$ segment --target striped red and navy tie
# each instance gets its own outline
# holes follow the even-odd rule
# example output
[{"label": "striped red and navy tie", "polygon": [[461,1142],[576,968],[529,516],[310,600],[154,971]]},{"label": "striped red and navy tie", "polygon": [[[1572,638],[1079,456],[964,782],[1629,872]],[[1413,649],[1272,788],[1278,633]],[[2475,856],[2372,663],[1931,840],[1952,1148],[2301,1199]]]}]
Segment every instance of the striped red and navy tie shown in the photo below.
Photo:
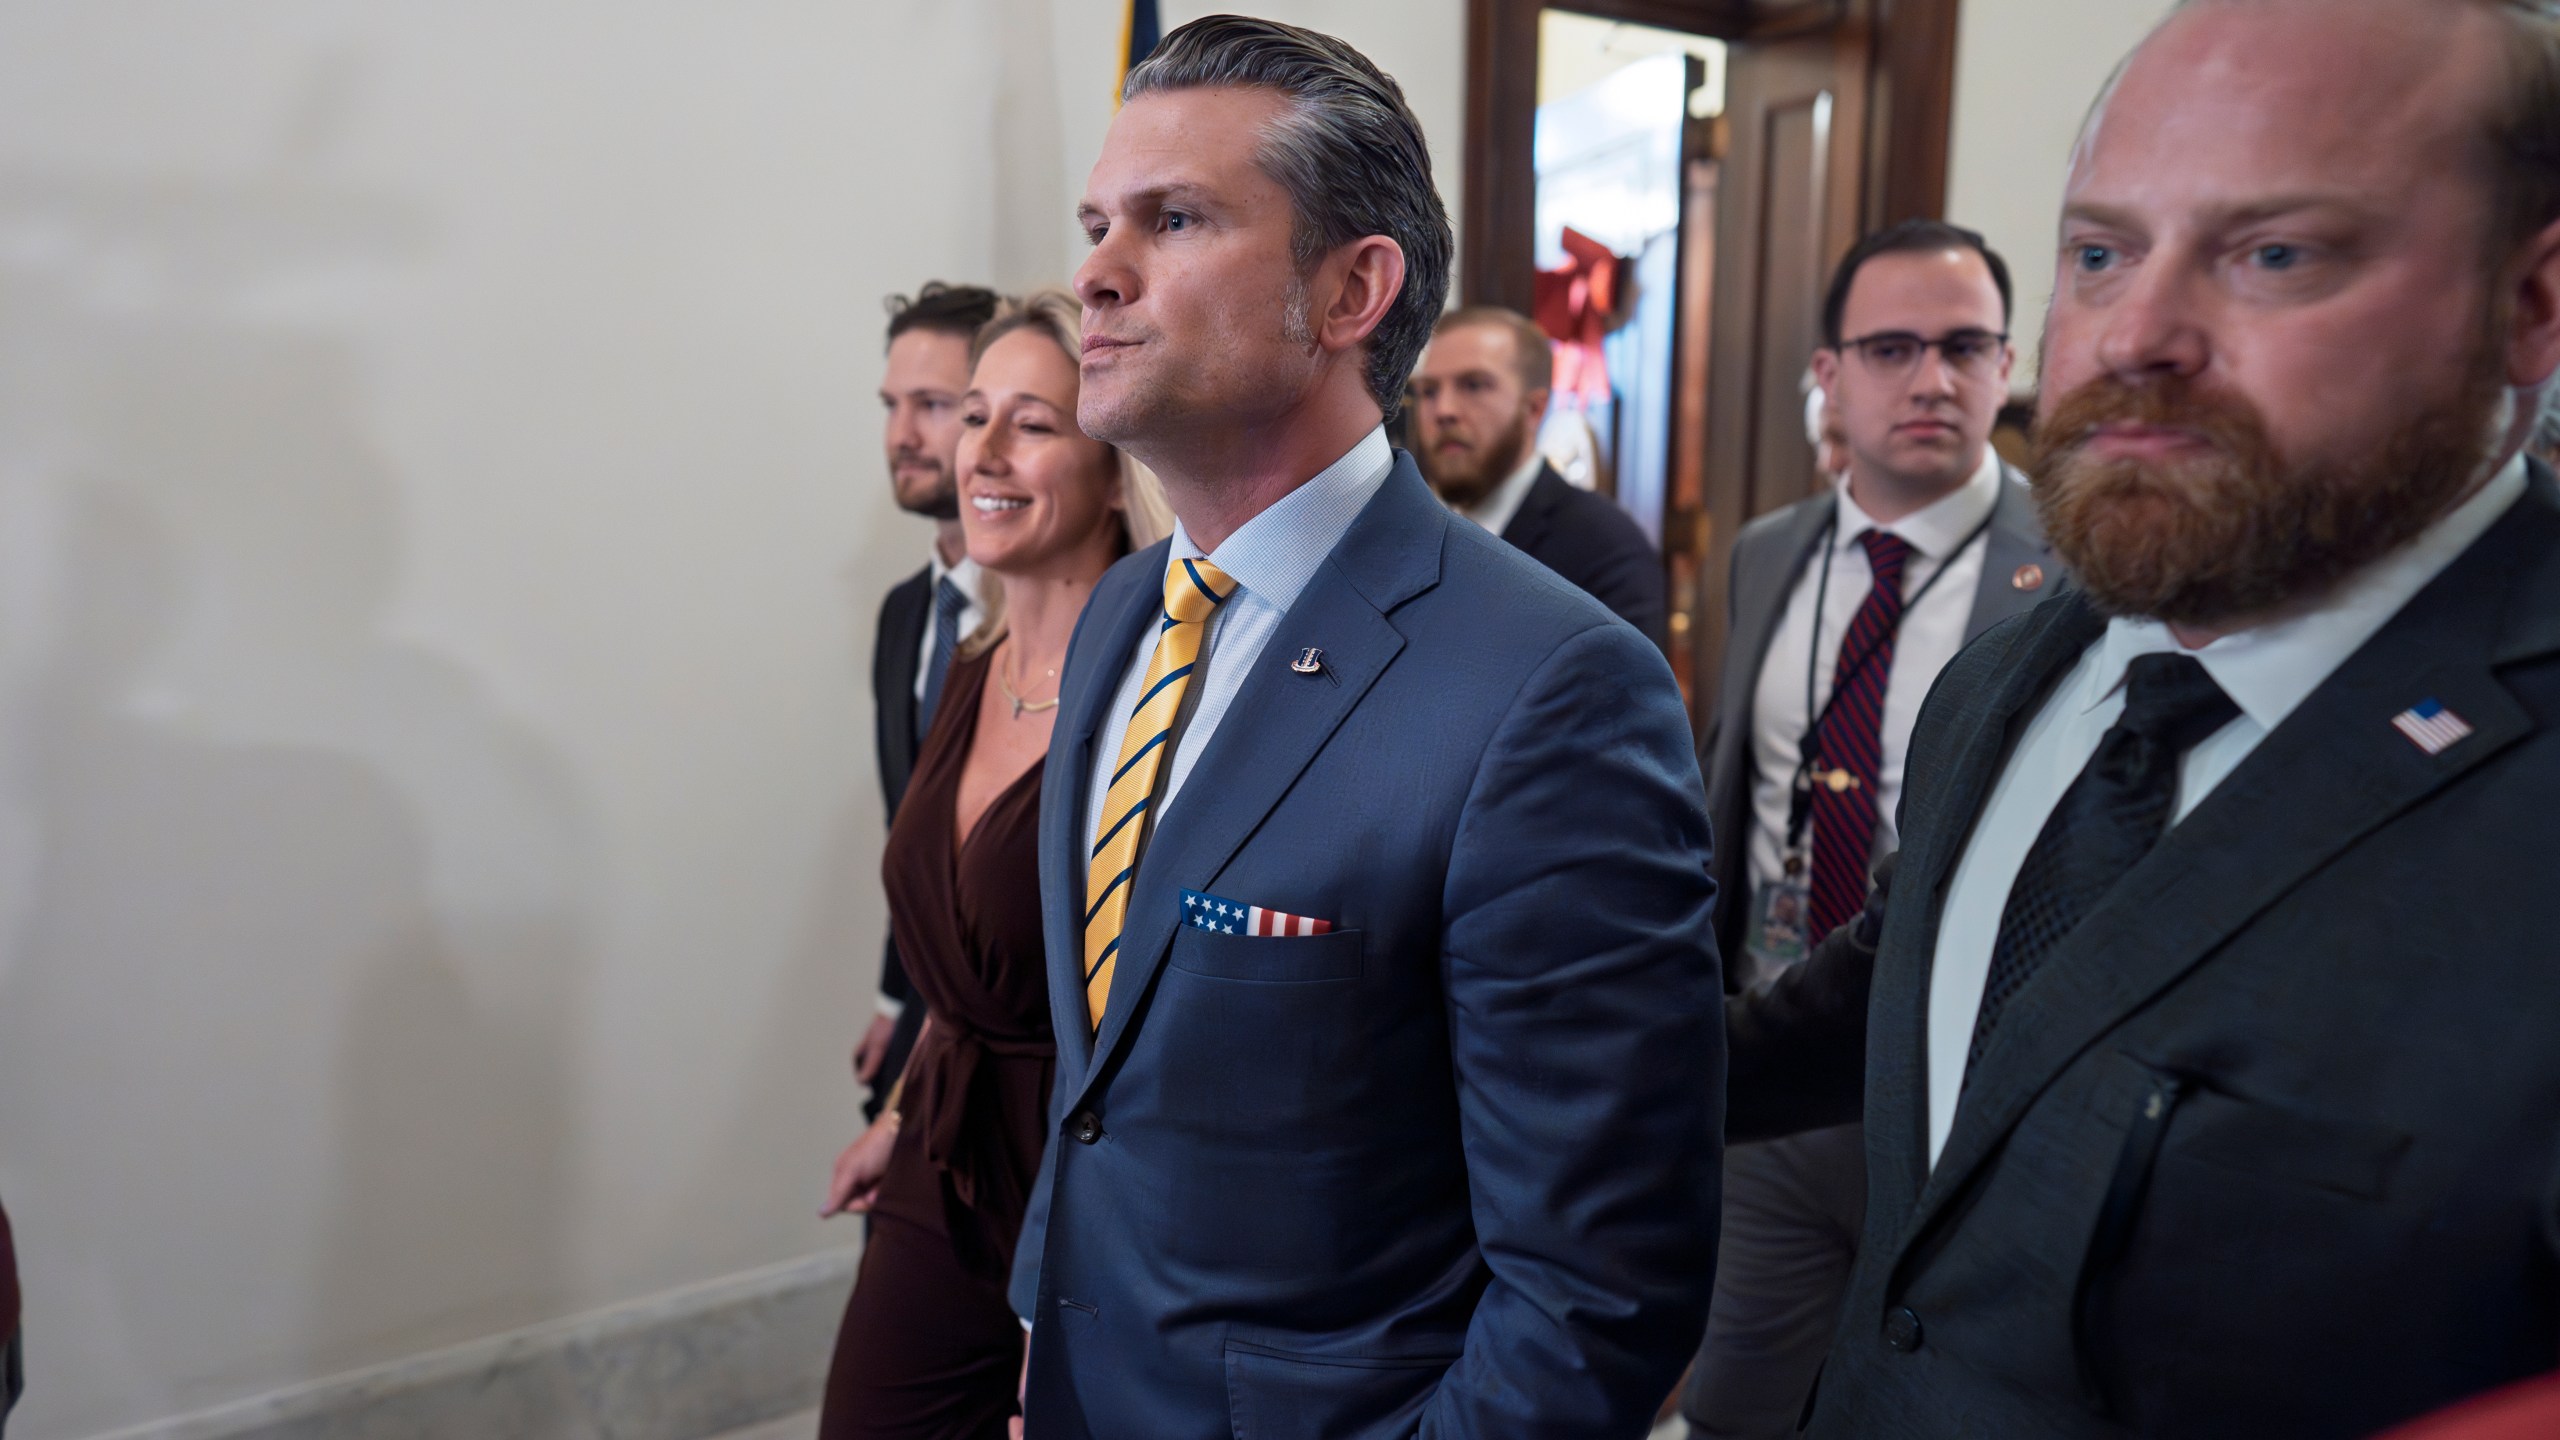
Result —
[{"label": "striped red and navy tie", "polygon": [[1882,768],[1882,718],[1903,602],[1902,577],[1912,546],[1898,536],[1870,528],[1856,538],[1866,551],[1874,585],[1842,636],[1831,695],[1817,733],[1811,816],[1814,856],[1809,937],[1818,940],[1856,914],[1865,902],[1877,817],[1877,787]]}]

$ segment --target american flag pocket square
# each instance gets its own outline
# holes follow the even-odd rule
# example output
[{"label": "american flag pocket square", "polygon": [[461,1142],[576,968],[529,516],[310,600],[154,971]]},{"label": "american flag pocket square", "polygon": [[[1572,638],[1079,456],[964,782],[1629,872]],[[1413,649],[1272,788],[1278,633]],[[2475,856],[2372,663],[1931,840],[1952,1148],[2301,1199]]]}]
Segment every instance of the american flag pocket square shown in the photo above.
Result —
[{"label": "american flag pocket square", "polygon": [[1331,921],[1248,905],[1189,889],[1182,894],[1185,925],[1221,933],[1262,937],[1294,937],[1324,935],[1335,929]]}]

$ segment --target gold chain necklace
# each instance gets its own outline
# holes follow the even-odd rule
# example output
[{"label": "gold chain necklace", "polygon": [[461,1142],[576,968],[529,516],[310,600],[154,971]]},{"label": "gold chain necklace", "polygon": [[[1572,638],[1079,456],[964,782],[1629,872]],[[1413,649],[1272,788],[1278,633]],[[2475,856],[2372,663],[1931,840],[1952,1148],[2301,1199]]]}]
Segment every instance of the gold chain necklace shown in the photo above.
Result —
[{"label": "gold chain necklace", "polygon": [[[998,664],[997,677],[1000,687],[1012,705],[1013,717],[1018,720],[1027,713],[1039,713],[1055,709],[1060,703],[1060,696],[1054,696],[1043,702],[1027,702],[1017,692],[1005,673],[1010,664]],[[1058,673],[1055,668],[1046,671],[1046,677],[1055,679]]]}]

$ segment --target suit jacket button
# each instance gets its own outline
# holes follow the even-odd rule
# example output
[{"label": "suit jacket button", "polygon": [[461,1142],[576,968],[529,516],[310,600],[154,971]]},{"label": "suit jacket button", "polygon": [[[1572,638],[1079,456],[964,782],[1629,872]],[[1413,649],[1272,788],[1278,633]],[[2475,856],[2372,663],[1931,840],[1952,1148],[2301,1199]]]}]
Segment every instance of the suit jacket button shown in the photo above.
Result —
[{"label": "suit jacket button", "polygon": [[1924,1331],[1920,1318],[1910,1307],[1896,1307],[1886,1316],[1883,1328],[1883,1337],[1887,1345],[1895,1351],[1906,1353],[1914,1352],[1921,1347]]},{"label": "suit jacket button", "polygon": [[1098,1117],[1089,1111],[1081,1111],[1070,1118],[1067,1127],[1068,1135],[1081,1144],[1093,1145],[1101,1138],[1102,1130]]}]

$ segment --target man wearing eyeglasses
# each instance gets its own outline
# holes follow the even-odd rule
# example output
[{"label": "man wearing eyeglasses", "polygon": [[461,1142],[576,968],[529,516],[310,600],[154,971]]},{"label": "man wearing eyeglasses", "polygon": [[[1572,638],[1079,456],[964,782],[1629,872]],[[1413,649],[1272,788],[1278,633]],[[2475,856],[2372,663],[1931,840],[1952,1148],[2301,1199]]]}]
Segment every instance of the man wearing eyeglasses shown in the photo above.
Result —
[{"label": "man wearing eyeglasses", "polygon": [[[1842,260],[1828,289],[1813,374],[1848,463],[1828,490],[1756,521],[1739,535],[1730,574],[1733,628],[1704,759],[1719,850],[1719,940],[1737,991],[1775,978],[1863,904],[1871,862],[1894,849],[1893,818],[1911,726],[1932,680],[1968,639],[2045,597],[2058,577],[2024,483],[1988,445],[2011,375],[2009,271],[1973,230],[1914,220],[1867,237]],[[1697,1437],[1791,1436],[1837,1319],[1863,1218],[1865,1186],[1861,1127],[1849,1124],[1728,1151],[1723,1247],[1709,1330],[1682,1405]]]}]

